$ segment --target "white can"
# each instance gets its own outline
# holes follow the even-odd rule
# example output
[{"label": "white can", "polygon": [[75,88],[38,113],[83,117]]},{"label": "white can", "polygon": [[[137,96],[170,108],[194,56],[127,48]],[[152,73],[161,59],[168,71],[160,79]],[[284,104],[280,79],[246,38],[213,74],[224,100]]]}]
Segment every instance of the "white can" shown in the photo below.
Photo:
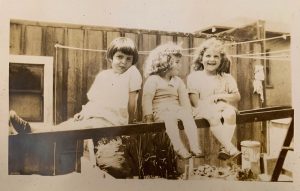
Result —
[{"label": "white can", "polygon": [[260,173],[260,144],[261,146],[260,142],[256,141],[242,141],[241,143],[242,161],[242,169],[247,169],[245,168],[251,169],[253,173],[258,174]]}]

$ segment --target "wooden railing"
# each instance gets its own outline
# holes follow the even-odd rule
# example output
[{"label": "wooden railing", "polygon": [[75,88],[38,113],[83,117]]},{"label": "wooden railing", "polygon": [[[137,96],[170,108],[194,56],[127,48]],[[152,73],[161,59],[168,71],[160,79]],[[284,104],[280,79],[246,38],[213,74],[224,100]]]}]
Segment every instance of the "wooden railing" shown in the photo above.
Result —
[{"label": "wooden railing", "polygon": [[[61,142],[65,140],[71,141],[73,140],[75,141],[87,139],[92,139],[104,137],[111,137],[115,136],[124,135],[140,134],[154,132],[160,132],[165,131],[165,127],[164,123],[160,122],[156,122],[154,123],[138,123],[120,126],[106,127],[95,128],[75,130],[58,131],[48,132],[42,132],[32,133],[20,135],[10,135],[9,138],[10,143],[20,142],[20,139],[25,140],[27,143],[38,144],[40,141],[52,143]],[[237,115],[237,124],[257,122],[283,118],[294,117],[294,110],[289,106],[278,106],[276,107],[272,107],[255,109],[239,111]],[[198,128],[209,128],[209,123],[204,119],[195,119]],[[182,128],[182,124],[183,123],[179,122],[179,128]],[[56,152],[54,146],[54,153]],[[55,163],[54,165],[54,172],[55,170]],[[11,149],[9,152],[12,153]]]},{"label": "wooden railing", "polygon": [[[46,140],[51,140],[78,139],[87,139],[105,137],[109,137],[123,135],[139,134],[153,132],[160,132],[165,130],[165,126],[163,122],[155,122],[153,123],[138,123],[126,125],[109,127],[104,127],[87,129],[69,130],[62,131],[42,132],[33,133],[22,135],[29,139],[34,139],[36,138]],[[279,106],[277,107],[272,107],[256,109],[240,111],[237,115],[237,124],[256,122],[291,117],[293,117],[294,110],[288,106]],[[209,128],[209,123],[204,119],[195,119],[198,128]],[[19,135],[10,135],[10,139],[18,138]],[[179,122],[179,128],[182,128],[182,124],[183,123]]]}]

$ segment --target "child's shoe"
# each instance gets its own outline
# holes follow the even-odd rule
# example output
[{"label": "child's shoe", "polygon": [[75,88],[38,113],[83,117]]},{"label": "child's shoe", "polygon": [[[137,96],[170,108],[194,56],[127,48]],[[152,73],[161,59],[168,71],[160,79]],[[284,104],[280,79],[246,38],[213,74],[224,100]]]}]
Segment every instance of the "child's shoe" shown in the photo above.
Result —
[{"label": "child's shoe", "polygon": [[218,155],[218,159],[222,160],[226,160],[230,159],[231,160],[237,157],[241,154],[241,152],[237,150],[232,153],[229,153],[228,150],[227,152],[223,146],[222,149],[221,147]]},{"label": "child's shoe", "polygon": [[236,151],[235,153],[231,155],[230,160],[231,160],[237,157],[242,154],[241,151]]},{"label": "child's shoe", "polygon": [[231,157],[229,152],[226,151],[224,147],[220,148],[220,150],[218,154],[218,159],[221,160],[226,160],[230,158]]},{"label": "child's shoe", "polygon": [[192,157],[191,153],[190,153],[185,149],[179,149],[175,151],[177,154],[179,158],[184,159],[188,159]]},{"label": "child's shoe", "polygon": [[15,111],[11,110],[9,113],[10,115],[10,119],[9,119],[14,129],[20,134],[31,133],[31,128],[29,123],[21,118],[21,117],[18,116]]},{"label": "child's shoe", "polygon": [[191,152],[194,157],[199,158],[204,158],[204,154],[201,149],[197,148],[195,149],[191,149]]}]

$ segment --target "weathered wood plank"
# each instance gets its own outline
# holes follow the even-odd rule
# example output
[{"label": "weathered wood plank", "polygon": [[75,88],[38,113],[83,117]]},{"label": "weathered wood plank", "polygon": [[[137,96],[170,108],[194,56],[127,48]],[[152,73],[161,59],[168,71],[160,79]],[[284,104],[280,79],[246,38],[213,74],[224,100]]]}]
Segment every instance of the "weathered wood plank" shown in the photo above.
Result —
[{"label": "weathered wood plank", "polygon": [[[108,31],[107,34],[107,38],[106,43],[107,41],[107,48],[111,42],[116,38],[121,36],[121,32],[114,32]],[[109,62],[107,62],[107,68],[111,68],[111,63]]]},{"label": "weathered wood plank", "polygon": [[[106,62],[105,57],[106,53],[104,52],[93,52],[87,51],[85,52],[84,53],[84,66],[86,73],[82,74],[87,77],[86,78],[86,88],[83,89],[83,93],[86,94],[89,89],[94,81],[95,77],[99,72],[100,71],[104,69],[103,63]],[[88,30],[85,35],[85,48],[99,50],[103,50],[103,32],[101,31]]]},{"label": "weathered wood plank", "polygon": [[21,46],[22,30],[22,26],[19,24],[11,24],[10,27],[10,54],[14,54],[17,55],[21,54]]},{"label": "weathered wood plank", "polygon": [[160,35],[160,44],[163,44],[169,42],[173,42],[173,36],[169,35]]},{"label": "weathered wood plank", "polygon": [[[230,69],[230,73],[236,80],[237,78],[237,58],[231,57],[229,56],[229,57],[231,61]],[[237,54],[237,46],[233,45],[229,45],[231,46],[226,46],[226,50],[229,55],[235,55]],[[230,43],[229,41],[228,43]]]},{"label": "weathered wood plank", "polygon": [[[28,138],[41,137],[51,140],[51,139],[56,140],[63,139],[67,137],[71,137],[73,139],[85,139],[97,137],[108,137],[120,135],[140,134],[150,132],[160,132],[165,130],[164,123],[162,122],[156,122],[152,123],[138,123],[120,126],[107,127],[88,129],[69,130],[48,132],[40,132],[27,134],[22,136],[27,136]],[[268,111],[262,110],[263,111],[256,110],[252,113],[246,112],[247,113],[240,112],[237,116],[237,124],[256,122],[282,118],[293,117],[294,111],[291,107],[286,109],[282,109],[278,110],[277,109]],[[195,119],[196,125],[200,128],[208,128],[209,126],[208,122],[204,119]],[[17,137],[21,135],[10,135],[10,138]],[[182,124],[183,123],[179,122],[179,128],[182,128]]]},{"label": "weathered wood plank", "polygon": [[[76,143],[79,140],[91,138],[108,137],[123,135],[142,134],[152,132],[161,132],[165,130],[164,123],[154,123],[148,124],[143,123],[139,124],[134,124],[123,126],[107,127],[101,128],[87,129],[63,131],[34,133],[22,135],[9,135],[9,173],[20,173],[24,174],[29,173],[35,173],[39,174],[52,175],[51,173],[60,174],[71,172],[76,169],[80,169],[77,162],[82,153],[75,153],[80,149]],[[237,117],[239,123],[244,123],[290,117],[294,117],[294,110],[287,107],[283,109],[279,107],[275,108],[256,109],[252,112],[250,111],[240,112]],[[209,136],[204,139],[204,148],[205,157],[204,161],[198,161],[196,165],[201,163],[219,166],[224,166],[225,162],[220,162],[217,158],[218,150],[213,150],[212,148],[216,148],[217,142],[209,130],[207,121],[200,119],[196,119],[196,123],[199,128],[205,128],[208,132]],[[53,169],[54,163],[51,159],[54,157],[51,153],[41,154],[45,152],[49,152],[56,153],[55,162],[56,169]],[[68,161],[67,165],[62,161]],[[70,141],[66,144],[66,140]],[[182,129],[182,124],[179,125]]]},{"label": "weathered wood plank", "polygon": [[[139,41],[141,36],[139,34],[131,33],[125,33],[125,35],[124,36],[128,38],[132,39],[136,46],[139,51]],[[141,117],[142,110],[140,101],[136,102],[138,103],[136,111],[134,115],[136,120],[142,120]],[[143,62],[141,62],[141,56],[139,53],[138,57],[139,56],[138,60],[136,64],[137,69],[138,68],[142,68],[143,64]],[[140,93],[138,99],[141,100],[142,93],[141,95]]]},{"label": "weathered wood plank", "polygon": [[190,72],[191,61],[191,57],[187,55],[189,55],[189,51],[186,49],[190,48],[189,45],[189,38],[187,37],[177,37],[177,43],[181,45],[185,50],[183,51],[182,64],[181,69],[179,75],[186,83],[186,78],[187,76]]},{"label": "weathered wood plank", "polygon": [[[250,59],[238,58],[237,73],[237,83],[241,97],[241,99],[238,104],[239,111],[240,110],[249,109],[253,109],[252,106],[252,97],[253,93],[252,80],[253,75],[252,70],[252,66],[250,63]],[[241,128],[238,128],[237,134],[237,138],[239,141],[244,140],[251,140],[252,136],[253,136],[252,131],[252,124],[251,124],[245,123],[247,124],[240,124]],[[250,52],[250,48],[249,44],[241,44],[243,45],[238,45],[238,54],[243,53],[248,53]]]},{"label": "weathered wood plank", "polygon": [[35,55],[39,56],[42,55],[42,27],[34,26],[26,26],[25,37],[25,54],[28,55]]},{"label": "weathered wood plank", "polygon": [[[55,57],[54,66],[54,91],[55,95],[54,100],[55,104],[54,111],[55,118],[54,119],[54,123],[57,124],[65,120],[64,116],[64,105],[67,105],[64,101],[63,89],[64,85],[63,86],[64,79],[64,75],[63,77],[64,71],[64,65],[66,64],[64,61],[66,50],[57,48],[56,50],[55,48],[54,59]],[[53,32],[53,36],[54,43],[63,44],[65,43],[65,37],[64,39],[65,31],[63,28],[55,28]],[[56,56],[56,51],[57,49],[57,54]]]},{"label": "weathered wood plank", "polygon": [[[263,131],[263,125],[260,121],[259,123],[253,123],[252,134],[253,134],[252,139],[252,140],[256,140],[262,143],[261,147],[263,148],[265,146],[263,141],[265,140],[266,132],[267,131]],[[255,93],[252,98],[252,108],[261,108],[262,106],[262,100],[260,99],[260,95],[259,95]],[[260,43],[252,43],[250,47],[252,52],[257,53],[261,52],[262,48]],[[252,59],[252,65],[253,77],[252,81],[254,80],[254,76],[255,66],[257,65],[261,65],[261,60],[259,59]]]},{"label": "weathered wood plank", "polygon": [[[80,111],[81,110],[82,100],[81,101],[82,95],[82,79],[83,57],[83,51],[77,50],[68,50],[68,66],[67,87],[67,116],[68,118],[72,117],[75,113]],[[77,47],[82,48],[84,39],[83,40],[84,35],[83,30],[73,29],[69,29],[68,32],[68,46]]]}]

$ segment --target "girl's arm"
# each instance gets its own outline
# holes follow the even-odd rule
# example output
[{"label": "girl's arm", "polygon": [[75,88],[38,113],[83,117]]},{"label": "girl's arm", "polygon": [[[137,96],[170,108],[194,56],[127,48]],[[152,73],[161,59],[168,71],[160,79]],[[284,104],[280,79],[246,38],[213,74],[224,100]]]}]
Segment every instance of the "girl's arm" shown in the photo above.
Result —
[{"label": "girl's arm", "polygon": [[194,107],[198,107],[199,95],[195,93],[189,93],[189,98],[192,106]]},{"label": "girl's arm", "polygon": [[152,101],[154,97],[154,95],[152,94],[144,94],[142,100],[143,116],[143,121],[147,123],[152,122],[154,121],[152,105]]},{"label": "girl's arm", "polygon": [[[200,98],[197,86],[199,80],[198,79],[199,73],[192,73],[188,75],[187,80],[187,85],[189,98],[190,102],[193,107],[198,107],[198,102]],[[198,75],[195,75],[196,74]]]},{"label": "girl's arm", "polygon": [[143,121],[147,123],[152,122],[154,121],[153,112],[153,101],[156,91],[156,80],[155,76],[149,76],[144,85],[143,90],[142,104],[143,114]]},{"label": "girl's arm", "polygon": [[128,123],[130,124],[133,123],[135,116],[136,107],[137,103],[138,93],[140,91],[132,91],[134,92],[129,92],[129,98],[128,107],[129,119]]},{"label": "girl's arm", "polygon": [[189,111],[191,111],[191,106],[187,90],[185,85],[183,81],[181,79],[180,81],[180,85],[178,91],[180,105],[185,108]]},{"label": "girl's arm", "polygon": [[241,98],[240,94],[238,90],[237,84],[234,78],[229,74],[227,74],[224,79],[225,81],[226,79],[227,88],[228,86],[227,92],[224,92],[217,94],[214,95],[213,98],[215,102],[219,101],[223,101],[227,102],[231,104],[234,104],[238,102]]},{"label": "girl's arm", "polygon": [[231,103],[235,103],[239,101],[241,98],[240,94],[239,92],[235,92],[233,93],[227,93],[217,94],[213,95],[213,98],[212,98],[215,102],[219,101],[223,101]]},{"label": "girl's arm", "polygon": [[131,66],[128,70],[128,72],[130,72],[129,91],[128,110],[129,116],[128,123],[133,123],[134,120],[136,115],[135,116],[136,112],[137,102],[139,91],[141,89],[142,79],[141,75],[136,66]]}]

